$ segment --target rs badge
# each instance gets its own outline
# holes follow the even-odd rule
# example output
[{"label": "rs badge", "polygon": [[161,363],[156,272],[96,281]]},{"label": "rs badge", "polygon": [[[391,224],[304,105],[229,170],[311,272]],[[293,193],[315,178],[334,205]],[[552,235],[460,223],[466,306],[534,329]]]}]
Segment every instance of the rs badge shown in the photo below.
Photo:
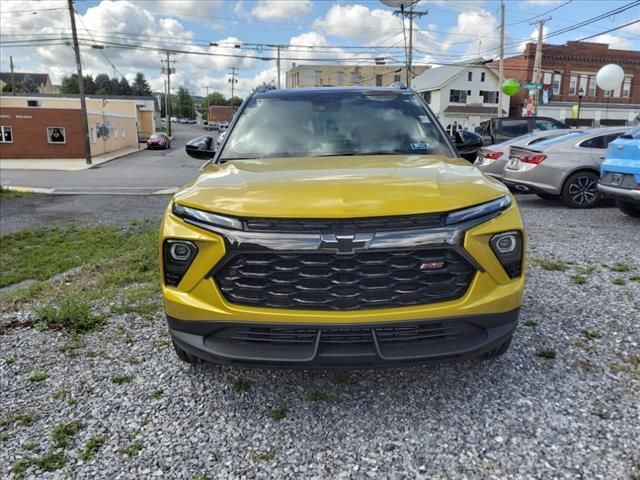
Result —
[{"label": "rs badge", "polygon": [[435,261],[431,262],[426,262],[421,264],[420,269],[423,270],[438,270],[444,267],[444,261]]}]

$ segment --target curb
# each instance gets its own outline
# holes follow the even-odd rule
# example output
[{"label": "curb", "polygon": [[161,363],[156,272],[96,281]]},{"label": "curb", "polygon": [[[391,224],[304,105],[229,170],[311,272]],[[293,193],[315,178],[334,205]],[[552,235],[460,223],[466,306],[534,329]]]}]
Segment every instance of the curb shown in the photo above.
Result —
[{"label": "curb", "polygon": [[12,191],[24,193],[35,193],[52,194],[55,190],[52,188],[42,188],[34,187],[12,186],[8,186],[2,185],[2,189],[8,191]]},{"label": "curb", "polygon": [[67,188],[63,189],[14,186],[6,186],[2,185],[3,190],[25,193],[34,193],[54,195],[114,195],[137,196],[171,195],[178,191],[180,187],[153,187],[159,189],[147,192],[132,192],[124,191],[115,187],[111,191],[87,190],[79,189],[75,190]]}]

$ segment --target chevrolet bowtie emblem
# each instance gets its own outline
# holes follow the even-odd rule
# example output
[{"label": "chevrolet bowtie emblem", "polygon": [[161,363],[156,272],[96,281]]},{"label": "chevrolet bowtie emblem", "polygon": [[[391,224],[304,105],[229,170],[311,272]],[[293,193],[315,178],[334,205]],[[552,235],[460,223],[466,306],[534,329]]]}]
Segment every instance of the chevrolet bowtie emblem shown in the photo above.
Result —
[{"label": "chevrolet bowtie emblem", "polygon": [[359,233],[355,234],[322,234],[319,249],[336,250],[338,254],[351,254],[358,250],[367,249],[374,237],[374,233]]}]

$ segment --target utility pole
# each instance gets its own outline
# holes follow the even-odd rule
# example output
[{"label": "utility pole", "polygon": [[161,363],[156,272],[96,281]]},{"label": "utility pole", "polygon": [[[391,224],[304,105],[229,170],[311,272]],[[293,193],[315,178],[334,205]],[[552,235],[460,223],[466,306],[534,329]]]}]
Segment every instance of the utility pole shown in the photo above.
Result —
[{"label": "utility pole", "polygon": [[[394,15],[400,15],[403,23],[403,30],[404,28],[404,21],[407,16],[409,19],[409,35],[408,50],[405,52],[406,56],[406,86],[410,89],[412,77],[412,61],[413,39],[413,21],[414,17],[421,17],[428,14],[428,10],[422,11],[415,11],[413,7],[419,0],[404,0],[400,5],[400,10],[394,11]],[[406,3],[409,7],[408,12],[405,8]]]},{"label": "utility pole", "polygon": [[70,16],[73,41],[77,71],[81,110],[83,135],[84,139],[84,149],[86,164],[91,165],[92,164],[87,112],[84,90],[83,78],[81,60],[75,20],[75,14],[73,6],[73,0],[68,0],[68,5]]},{"label": "utility pole", "polygon": [[277,88],[280,89],[281,87],[281,69],[280,62],[281,45],[277,45]]},{"label": "utility pole", "polygon": [[[551,17],[547,17],[529,23],[532,25],[538,24],[538,35],[536,52],[534,62],[534,82],[536,85],[541,82],[541,66],[542,58],[543,36],[543,29],[545,22],[551,20]],[[537,116],[540,96],[540,90],[536,88],[534,95],[534,116]]]},{"label": "utility pole", "polygon": [[500,10],[501,14],[500,34],[499,67],[498,99],[498,118],[503,117],[502,100],[502,94],[501,90],[504,79],[504,39],[505,17],[505,6],[503,1],[501,0]]},{"label": "utility pole", "polygon": [[[234,95],[235,84],[239,82],[236,78],[237,74],[237,67],[232,67],[231,66],[230,71],[231,78],[228,79],[228,82],[231,83],[231,101],[233,101]],[[232,105],[232,107],[235,114],[235,106]]]},{"label": "utility pole", "polygon": [[15,96],[16,92],[15,91],[15,87],[14,70],[14,66],[12,56],[10,56],[10,73],[11,71],[10,78],[12,95]]},{"label": "utility pole", "polygon": [[175,60],[170,60],[170,55],[174,53],[167,50],[166,52],[166,59],[161,60],[162,64],[163,62],[162,72],[167,74],[166,87],[166,105],[167,127],[167,132],[170,137],[172,135],[171,120],[171,111],[170,88],[170,77],[172,73],[175,73],[175,68],[171,66],[172,63],[175,64]]}]

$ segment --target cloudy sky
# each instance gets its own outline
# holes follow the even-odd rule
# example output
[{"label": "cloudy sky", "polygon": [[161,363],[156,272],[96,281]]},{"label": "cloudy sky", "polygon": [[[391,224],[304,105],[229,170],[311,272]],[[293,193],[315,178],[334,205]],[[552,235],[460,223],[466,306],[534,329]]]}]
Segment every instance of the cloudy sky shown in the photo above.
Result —
[{"label": "cloudy sky", "polygon": [[[327,63],[371,64],[374,57],[384,57],[388,63],[400,63],[404,60],[402,24],[391,8],[378,1],[242,0],[211,1],[203,0],[90,0],[75,2],[84,71],[93,75],[103,72],[132,79],[136,71],[144,72],[154,89],[161,90],[163,86],[160,48],[181,51],[172,57],[176,61],[172,87],[183,85],[196,94],[204,94],[206,86],[229,95],[228,69],[237,66],[239,73],[238,93],[245,96],[255,86],[276,79],[275,52],[269,45],[288,45],[282,52],[282,76],[292,62],[309,63],[322,58]],[[13,56],[17,71],[48,72],[55,84],[75,69],[73,50],[67,43],[70,35],[70,23],[66,0],[0,0],[0,69],[9,71],[9,55]],[[601,33],[640,18],[640,6],[563,33],[558,32],[601,14],[629,4],[632,0],[506,0],[506,55],[519,54],[525,42],[536,37],[536,29],[528,22],[541,14],[553,17],[544,28],[551,44],[596,35],[591,41],[609,42],[612,48],[640,50],[640,23],[609,33]],[[499,0],[422,0],[415,9],[429,13],[416,20],[414,60],[419,64],[439,65],[477,56],[495,58],[499,41]],[[104,50],[94,49],[91,45],[102,45]]]}]

